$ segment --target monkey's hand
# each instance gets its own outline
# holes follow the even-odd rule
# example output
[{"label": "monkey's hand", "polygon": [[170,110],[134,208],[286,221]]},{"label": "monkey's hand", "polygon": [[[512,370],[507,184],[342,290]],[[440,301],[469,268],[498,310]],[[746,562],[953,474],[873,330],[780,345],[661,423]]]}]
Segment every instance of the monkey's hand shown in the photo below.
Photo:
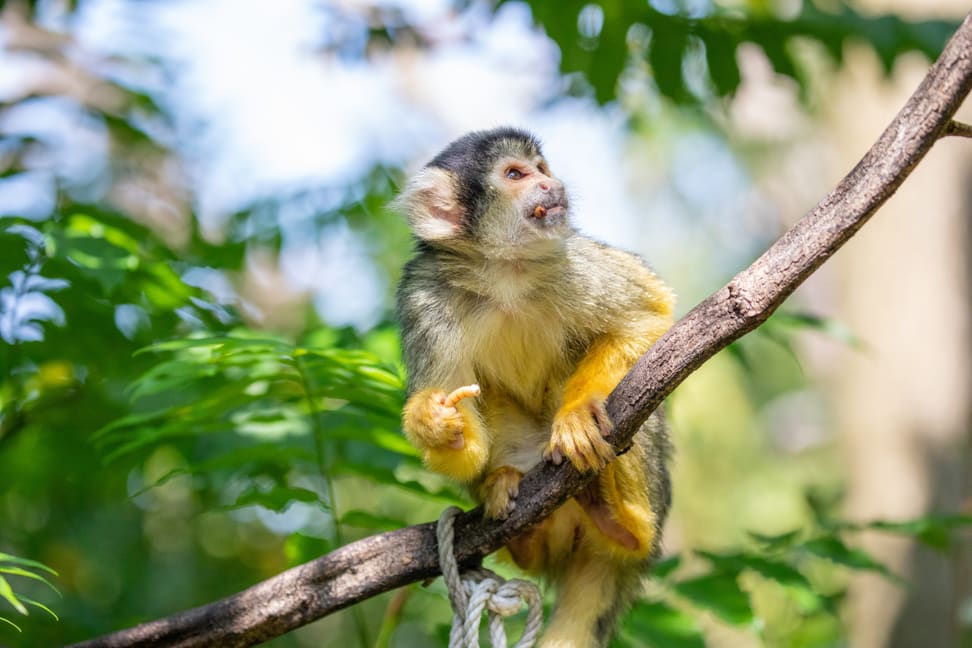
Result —
[{"label": "monkey's hand", "polygon": [[604,438],[610,433],[613,427],[602,400],[592,399],[577,407],[563,408],[556,414],[552,425],[551,438],[543,454],[544,459],[559,466],[566,457],[580,472],[593,471],[600,471],[615,455],[613,448]]},{"label": "monkey's hand", "polygon": [[473,406],[462,401],[467,398],[478,396],[481,391],[477,384],[460,387],[447,394],[442,390],[428,389],[417,392],[407,401],[403,415],[403,428],[407,437],[423,454],[424,461],[431,469],[462,481],[470,481],[484,468],[488,453],[488,449],[480,420]]},{"label": "monkey's hand", "polygon": [[487,475],[480,489],[480,497],[483,501],[486,518],[505,520],[515,508],[515,499],[518,494],[518,486],[523,473],[511,466],[500,466]]},{"label": "monkey's hand", "polygon": [[464,417],[457,407],[459,401],[465,398],[479,396],[480,390],[477,384],[460,387],[448,394],[440,390],[425,390],[414,395],[406,405],[403,420],[406,434],[419,449],[446,447],[455,450],[461,450],[465,444],[464,432],[465,422]]}]

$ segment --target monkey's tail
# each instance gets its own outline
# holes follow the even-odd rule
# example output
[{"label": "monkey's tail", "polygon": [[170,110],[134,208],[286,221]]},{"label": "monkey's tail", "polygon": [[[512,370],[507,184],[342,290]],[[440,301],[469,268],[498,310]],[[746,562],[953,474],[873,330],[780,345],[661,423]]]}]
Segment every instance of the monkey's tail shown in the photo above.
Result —
[{"label": "monkey's tail", "polygon": [[608,646],[620,616],[638,596],[647,563],[606,561],[604,555],[592,555],[589,549],[582,546],[558,581],[558,594],[554,612],[540,641],[539,648],[600,648]]}]

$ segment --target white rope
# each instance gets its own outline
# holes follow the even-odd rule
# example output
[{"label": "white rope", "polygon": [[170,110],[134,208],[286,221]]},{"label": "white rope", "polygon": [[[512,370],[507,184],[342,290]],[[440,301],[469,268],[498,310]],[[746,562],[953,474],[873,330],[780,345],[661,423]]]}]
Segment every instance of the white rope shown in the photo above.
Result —
[{"label": "white rope", "polygon": [[479,628],[483,612],[487,611],[490,640],[493,648],[507,648],[507,641],[503,624],[503,618],[516,614],[521,606],[521,601],[527,605],[527,620],[523,635],[513,648],[532,648],[542,628],[542,604],[539,590],[534,583],[521,579],[506,580],[490,570],[482,567],[464,572],[460,577],[454,551],[454,520],[461,510],[453,506],[445,510],[438,520],[437,531],[439,560],[454,614],[448,648],[479,648]]}]

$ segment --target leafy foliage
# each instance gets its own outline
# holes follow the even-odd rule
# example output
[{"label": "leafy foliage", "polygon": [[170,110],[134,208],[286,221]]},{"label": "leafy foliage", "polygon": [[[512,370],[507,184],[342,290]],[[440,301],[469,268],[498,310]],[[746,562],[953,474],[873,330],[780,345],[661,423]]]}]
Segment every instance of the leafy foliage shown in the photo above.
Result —
[{"label": "leafy foliage", "polygon": [[[144,351],[164,357],[131,384],[129,391],[137,410],[103,428],[95,437],[108,461],[182,440],[201,440],[186,452],[191,463],[163,475],[155,484],[161,484],[182,473],[206,479],[222,474],[239,489],[234,498],[221,503],[228,507],[256,505],[281,513],[295,502],[325,502],[334,507],[333,477],[354,475],[423,496],[435,495],[451,502],[461,498],[445,489],[438,493],[395,472],[402,463],[418,470],[415,451],[397,431],[403,400],[403,380],[400,370],[363,348],[349,348],[338,332],[321,329],[315,333],[315,343],[334,346],[301,346],[243,330],[220,336],[200,335],[159,343]],[[403,521],[363,511],[347,511],[334,523],[378,530],[401,525]],[[392,330],[377,330],[361,343],[367,345],[396,334]],[[307,475],[318,475],[325,483],[316,491],[300,484],[308,484]]]},{"label": "leafy foliage", "polygon": [[[842,635],[838,604],[846,592],[846,577],[852,571],[872,571],[895,583],[904,585],[899,577],[863,549],[848,544],[852,537],[863,530],[878,530],[926,537],[925,544],[938,550],[944,550],[957,533],[972,528],[972,516],[930,515],[903,522],[877,521],[861,524],[831,521],[815,529],[798,529],[771,536],[752,533],[750,546],[722,552],[697,551],[691,556],[670,558],[654,570],[651,601],[636,605],[626,620],[619,645],[680,648],[706,645],[704,630],[696,618],[700,613],[725,624],[747,630],[765,639],[772,636],[774,645],[833,646]],[[791,615],[800,621],[788,628],[778,628],[766,624],[763,613],[774,607],[789,608]]]},{"label": "leafy foliage", "polygon": [[[663,11],[650,2],[592,2],[580,0],[552,3],[536,0],[530,2],[536,20],[562,48],[561,70],[566,74],[579,73],[589,82],[599,102],[611,101],[631,59],[647,61],[654,84],[662,95],[683,103],[694,103],[713,95],[720,97],[732,95],[742,81],[736,52],[743,43],[752,43],[764,53],[777,73],[789,77],[803,86],[806,82],[797,48],[801,40],[816,43],[838,64],[842,62],[845,48],[851,42],[861,42],[873,50],[889,73],[900,56],[916,51],[934,59],[959,22],[943,20],[910,21],[894,15],[867,16],[844,2],[832,3],[834,11],[825,11],[809,0],[802,1],[800,9],[793,17],[779,17],[764,9],[721,8],[715,3],[692,13]],[[704,78],[692,79],[692,59],[704,61]],[[705,81],[705,90],[693,85],[693,81]]]},{"label": "leafy foliage", "polygon": [[[0,598],[7,602],[19,613],[25,616],[29,614],[28,606],[36,607],[50,615],[53,619],[58,620],[57,615],[48,607],[42,603],[21,593],[15,592],[11,584],[9,577],[28,579],[42,583],[57,593],[57,589],[49,580],[48,576],[57,576],[56,572],[47,566],[35,561],[4,553],[0,553]],[[0,621],[20,631],[20,627],[7,616],[0,614]]]}]

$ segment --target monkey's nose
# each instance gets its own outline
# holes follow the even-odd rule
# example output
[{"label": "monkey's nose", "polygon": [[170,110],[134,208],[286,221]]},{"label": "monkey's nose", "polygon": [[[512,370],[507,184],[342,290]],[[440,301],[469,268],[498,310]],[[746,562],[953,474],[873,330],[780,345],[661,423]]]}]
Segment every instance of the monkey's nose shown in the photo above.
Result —
[{"label": "monkey's nose", "polygon": [[562,183],[555,179],[547,179],[545,180],[541,180],[538,184],[539,189],[544,192],[554,192],[559,194],[563,192],[563,187]]}]

